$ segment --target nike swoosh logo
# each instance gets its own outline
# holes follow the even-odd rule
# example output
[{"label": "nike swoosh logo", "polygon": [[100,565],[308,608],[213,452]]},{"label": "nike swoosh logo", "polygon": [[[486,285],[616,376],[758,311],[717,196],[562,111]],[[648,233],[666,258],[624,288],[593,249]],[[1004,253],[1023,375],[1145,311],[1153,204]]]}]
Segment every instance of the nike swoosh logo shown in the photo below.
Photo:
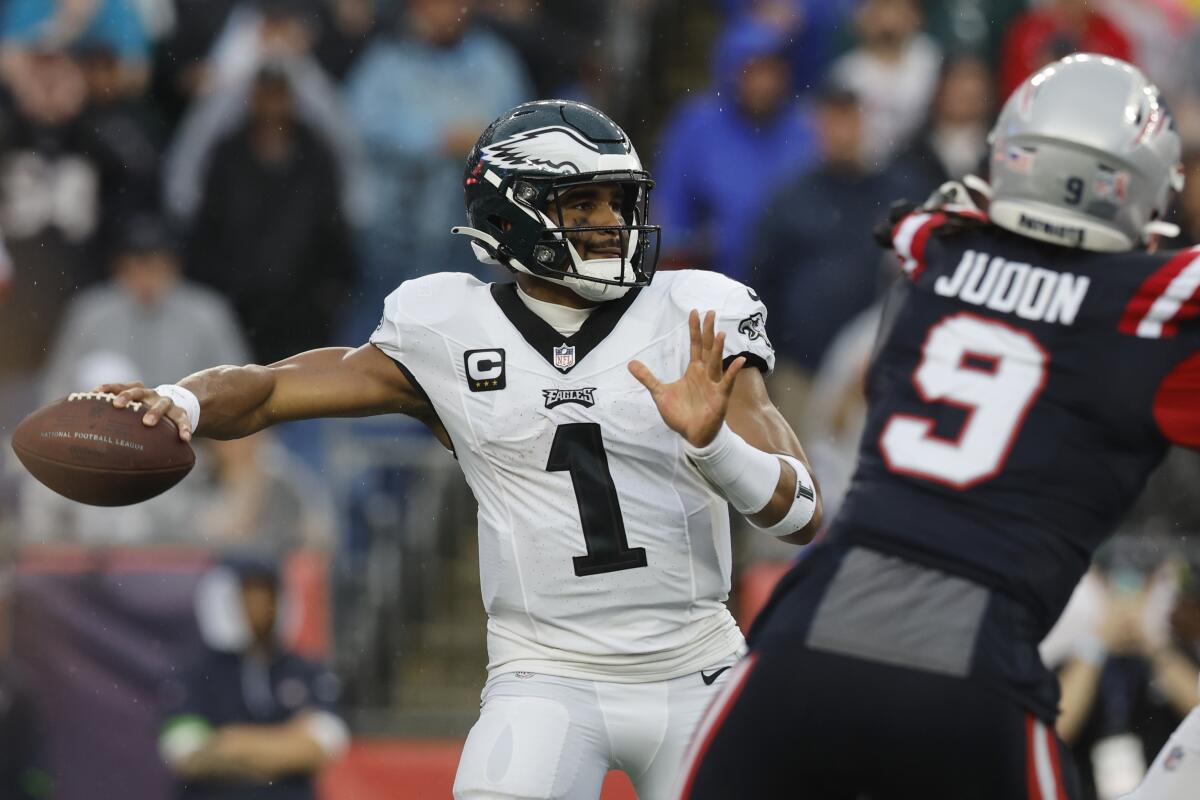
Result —
[{"label": "nike swoosh logo", "polygon": [[706,674],[703,670],[699,672],[705,685],[712,685],[717,678],[724,672],[731,668],[729,666],[725,666],[716,670],[710,674]]},{"label": "nike swoosh logo", "polygon": [[760,297],[756,294],[754,290],[748,287],[745,287],[749,296],[752,301],[756,302],[760,302]]}]

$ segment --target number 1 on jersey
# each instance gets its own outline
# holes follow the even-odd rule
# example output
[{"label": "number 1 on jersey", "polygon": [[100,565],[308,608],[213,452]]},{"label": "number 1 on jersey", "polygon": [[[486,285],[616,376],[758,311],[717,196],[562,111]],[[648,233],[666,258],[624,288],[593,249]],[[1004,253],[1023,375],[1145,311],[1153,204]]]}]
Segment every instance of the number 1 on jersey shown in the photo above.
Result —
[{"label": "number 1 on jersey", "polygon": [[573,557],[575,575],[581,577],[648,566],[644,547],[630,548],[616,491],[608,465],[600,425],[596,423],[569,423],[558,426],[551,448],[546,470],[550,472],[567,471],[570,475],[578,505],[587,554]]}]

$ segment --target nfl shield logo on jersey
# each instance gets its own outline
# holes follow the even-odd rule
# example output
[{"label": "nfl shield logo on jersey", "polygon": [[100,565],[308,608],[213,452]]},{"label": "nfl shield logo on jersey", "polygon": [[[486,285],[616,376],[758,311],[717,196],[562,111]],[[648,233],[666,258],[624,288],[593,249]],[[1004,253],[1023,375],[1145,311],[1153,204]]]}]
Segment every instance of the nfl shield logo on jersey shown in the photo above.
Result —
[{"label": "nfl shield logo on jersey", "polygon": [[560,370],[566,371],[572,368],[575,364],[576,358],[574,345],[569,345],[565,344],[553,347],[553,366]]}]

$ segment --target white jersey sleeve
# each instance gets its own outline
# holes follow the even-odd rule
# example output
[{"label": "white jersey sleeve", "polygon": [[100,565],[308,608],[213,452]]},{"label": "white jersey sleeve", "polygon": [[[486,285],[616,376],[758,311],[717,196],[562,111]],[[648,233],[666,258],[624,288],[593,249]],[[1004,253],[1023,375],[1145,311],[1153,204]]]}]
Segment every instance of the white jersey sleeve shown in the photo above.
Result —
[{"label": "white jersey sleeve", "polygon": [[726,333],[723,358],[726,365],[739,356],[746,356],[747,366],[757,368],[766,375],[773,370],[775,359],[774,350],[766,332],[767,308],[758,295],[750,288],[719,273],[697,270],[680,271],[672,287],[672,300],[685,314],[694,308],[703,315],[708,309],[716,312],[716,331]]},{"label": "white jersey sleeve", "polygon": [[368,341],[394,360],[403,364],[406,359],[412,360],[420,346],[420,328],[412,317],[411,309],[416,294],[423,288],[427,289],[425,278],[404,282],[386,297],[381,319]]},{"label": "white jersey sleeve", "polygon": [[477,291],[485,286],[472,276],[461,273],[437,273],[404,282],[386,298],[381,319],[368,341],[393,359],[419,391],[432,399],[451,397],[455,394],[456,369],[441,328],[456,315],[461,313],[473,289]]},{"label": "white jersey sleeve", "polygon": [[1197,787],[1200,783],[1200,706],[1190,712],[1161,750],[1139,786],[1132,794],[1125,795],[1122,800],[1195,800]]}]

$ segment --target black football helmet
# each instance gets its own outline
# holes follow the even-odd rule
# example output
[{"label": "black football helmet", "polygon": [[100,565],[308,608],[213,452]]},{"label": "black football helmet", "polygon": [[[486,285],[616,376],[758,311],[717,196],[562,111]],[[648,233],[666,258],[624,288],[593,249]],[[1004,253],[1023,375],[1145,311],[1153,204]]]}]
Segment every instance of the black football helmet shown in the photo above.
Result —
[{"label": "black football helmet", "polygon": [[[648,195],[653,183],[624,131],[602,112],[582,103],[562,99],[524,103],[501,116],[484,131],[467,158],[464,185],[469,226],[454,227],[451,232],[470,236],[478,258],[566,285],[586,299],[599,301],[620,298],[631,288],[649,285],[657,265],[660,227],[648,224]],[[620,183],[624,190],[620,226],[566,227],[559,199],[571,188],[594,183]],[[615,231],[621,243],[621,257],[583,260],[565,233]]]}]

